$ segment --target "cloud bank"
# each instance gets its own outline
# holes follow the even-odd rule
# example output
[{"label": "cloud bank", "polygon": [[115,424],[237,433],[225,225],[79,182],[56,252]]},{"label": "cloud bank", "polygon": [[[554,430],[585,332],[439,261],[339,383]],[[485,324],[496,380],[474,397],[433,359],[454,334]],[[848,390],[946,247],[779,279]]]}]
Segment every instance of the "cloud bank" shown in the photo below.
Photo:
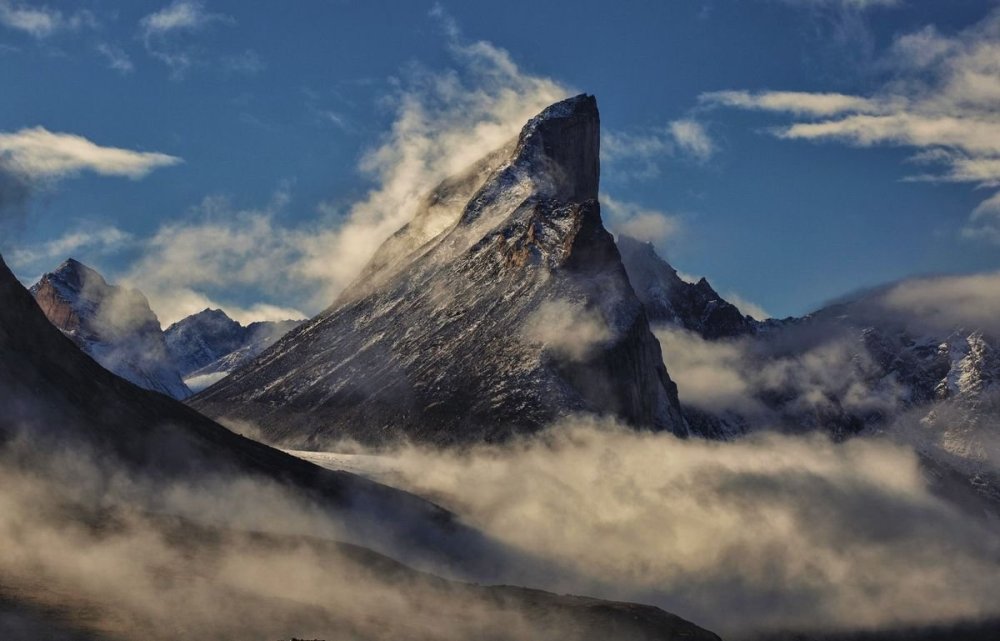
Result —
[{"label": "cloud bank", "polygon": [[996,533],[929,493],[914,451],[880,439],[859,439],[837,445],[820,436],[790,437],[762,434],[728,443],[678,439],[666,434],[641,434],[595,420],[577,419],[556,427],[541,438],[502,446],[479,446],[465,452],[405,448],[383,457],[346,457],[353,464],[438,501],[513,548],[556,561],[572,572],[573,582],[553,575],[551,587],[653,603],[703,624],[728,638],[747,638],[764,629],[850,629],[923,623],[997,613],[993,595],[998,586]]}]

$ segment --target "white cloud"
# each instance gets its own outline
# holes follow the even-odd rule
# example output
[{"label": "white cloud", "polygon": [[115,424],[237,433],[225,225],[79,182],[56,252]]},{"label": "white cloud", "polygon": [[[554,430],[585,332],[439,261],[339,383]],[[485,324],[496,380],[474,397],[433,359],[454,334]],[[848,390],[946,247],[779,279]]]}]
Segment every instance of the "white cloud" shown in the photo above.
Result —
[{"label": "white cloud", "polygon": [[541,344],[561,357],[576,361],[585,359],[593,347],[612,338],[612,333],[599,310],[586,308],[582,304],[566,300],[545,301],[526,319],[523,330],[526,340]]},{"label": "white cloud", "polygon": [[232,19],[224,15],[208,13],[205,9],[204,3],[197,0],[175,0],[174,2],[155,12],[144,17],[140,21],[140,25],[145,35],[160,35],[172,32],[183,31],[195,31],[203,28],[214,21],[231,21]]},{"label": "white cloud", "polygon": [[602,172],[616,178],[645,180],[657,177],[660,173],[659,160],[664,157],[686,155],[700,162],[708,160],[715,151],[715,147],[703,124],[690,118],[674,120],[663,127],[634,131],[616,131],[606,129],[602,131],[601,148]]},{"label": "white cloud", "polygon": [[715,147],[703,124],[691,119],[675,120],[669,124],[670,133],[680,149],[701,161],[708,160],[714,153]]},{"label": "white cloud", "polygon": [[[963,228],[963,235],[972,238],[980,238],[1000,244],[1000,192],[998,192],[975,208],[970,218],[969,224]],[[1000,175],[1000,168],[998,168],[998,175]]]},{"label": "white cloud", "polygon": [[143,256],[131,266],[125,280],[131,286],[143,291],[165,325],[208,307],[221,307],[237,320],[269,320],[306,317],[292,304],[259,304],[248,308],[230,301],[238,294],[263,295],[290,301],[307,301],[318,291],[325,291],[325,283],[305,277],[301,264],[309,258],[303,248],[318,230],[307,228],[300,229],[284,227],[275,221],[288,202],[288,194],[280,189],[267,206],[260,209],[238,210],[222,197],[208,197],[193,211],[193,220],[165,223],[145,244]]},{"label": "white cloud", "polygon": [[662,243],[672,239],[681,233],[683,226],[680,216],[644,207],[635,203],[619,200],[606,193],[602,193],[600,197],[605,225],[614,232],[624,234],[640,240],[656,243]]},{"label": "white cloud", "polygon": [[877,300],[887,311],[901,313],[912,323],[918,323],[935,330],[950,332],[957,328],[976,329],[1000,335],[1000,272],[956,276],[945,276],[909,280],[894,286]]},{"label": "white cloud", "polygon": [[831,116],[848,112],[870,113],[883,111],[884,107],[874,100],[860,97],[836,93],[817,93],[782,91],[751,92],[745,91],[719,91],[705,93],[698,97],[700,101],[707,104],[715,104],[748,109],[783,112],[809,116]]},{"label": "white cloud", "polygon": [[[913,159],[925,165],[936,165],[940,171],[914,176],[910,180],[967,182],[988,188],[1000,185],[1000,67],[996,62],[1000,53],[1000,12],[994,11],[979,23],[952,36],[944,36],[931,26],[896,38],[884,62],[895,72],[891,82],[870,97],[830,93],[722,91],[702,95],[702,103],[787,113],[800,119],[774,131],[780,138],[818,141],[829,140],[856,146],[890,145],[915,148],[918,152]],[[1000,237],[993,232],[992,197],[974,212],[962,235],[1000,242]]]},{"label": "white cloud", "polygon": [[782,399],[781,409],[795,417],[814,417],[825,412],[846,412],[864,415],[875,411],[888,413],[900,407],[904,392],[893,379],[880,380],[878,368],[869,355],[852,337],[829,331],[806,340],[807,346],[789,352],[781,342],[752,341],[746,339],[727,341],[708,341],[688,330],[661,328],[655,331],[663,349],[664,362],[678,386],[681,402],[718,415],[733,413],[754,420],[758,426],[779,426],[783,418],[762,404],[761,398],[776,397]]},{"label": "white cloud", "polygon": [[720,295],[726,300],[737,307],[744,315],[749,315],[758,320],[765,320],[773,316],[761,306],[747,299],[735,292],[728,291]]},{"label": "white cloud", "polygon": [[0,162],[6,170],[36,179],[48,179],[59,178],[85,171],[111,176],[121,176],[135,179],[143,177],[156,168],[174,165],[181,162],[180,158],[157,152],[139,152],[120,148],[100,146],[81,136],[63,133],[53,133],[41,127],[33,127],[10,133],[0,133]]},{"label": "white cloud", "polygon": [[74,31],[86,27],[95,27],[97,23],[93,15],[87,11],[80,11],[67,15],[58,10],[51,9],[46,6],[33,6],[0,0],[0,23],[9,28],[26,33],[36,38],[46,38],[60,31]]},{"label": "white cloud", "polygon": [[126,52],[120,47],[107,43],[101,43],[96,46],[96,51],[107,60],[108,67],[123,74],[131,73],[134,69],[134,64]]},{"label": "white cloud", "polygon": [[41,267],[52,267],[52,265],[38,265],[43,262],[61,261],[82,251],[104,253],[118,249],[134,239],[131,235],[112,225],[98,229],[82,229],[66,233],[58,238],[38,245],[16,248],[10,254],[11,263],[17,266],[37,265]]},{"label": "white cloud", "polygon": [[[196,49],[184,42],[183,35],[201,31],[213,24],[235,24],[235,19],[228,15],[208,12],[203,2],[196,0],[177,0],[159,10],[142,18],[139,25],[145,47],[148,53],[165,64],[170,68],[175,79],[181,78],[188,69],[200,61],[200,54]],[[223,68],[236,67],[245,72],[252,66],[256,72],[261,63],[254,53],[248,52],[255,57],[252,61],[246,57],[247,53],[222,60]]]}]

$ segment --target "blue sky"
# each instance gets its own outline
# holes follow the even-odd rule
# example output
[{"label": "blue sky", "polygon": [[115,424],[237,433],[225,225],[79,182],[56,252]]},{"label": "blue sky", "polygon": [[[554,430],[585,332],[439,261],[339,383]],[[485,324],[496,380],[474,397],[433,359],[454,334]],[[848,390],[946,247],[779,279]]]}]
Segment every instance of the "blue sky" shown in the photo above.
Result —
[{"label": "blue sky", "polygon": [[93,1],[33,3],[0,0],[0,165],[29,197],[7,197],[0,251],[27,282],[72,255],[147,293],[164,323],[211,304],[244,319],[315,313],[351,278],[378,240],[403,221],[416,191],[515,130],[526,116],[549,100],[582,91],[597,95],[604,129],[603,189],[608,226],[646,236],[685,274],[708,276],[716,288],[778,316],[803,313],[851,290],[918,274],[996,271],[1000,261],[1000,34],[997,3],[981,0],[758,0],[425,2],[421,1]]}]

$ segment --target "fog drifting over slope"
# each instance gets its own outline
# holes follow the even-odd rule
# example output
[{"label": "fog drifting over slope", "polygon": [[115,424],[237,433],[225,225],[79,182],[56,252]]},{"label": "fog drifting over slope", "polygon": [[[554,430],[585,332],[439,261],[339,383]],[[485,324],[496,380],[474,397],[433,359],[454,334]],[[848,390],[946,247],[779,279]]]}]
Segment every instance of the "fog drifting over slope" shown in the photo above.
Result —
[{"label": "fog drifting over slope", "polygon": [[475,447],[463,452],[406,447],[385,456],[305,455],[321,464],[371,469],[378,477],[434,499],[512,547],[565,565],[568,574],[552,577],[552,588],[656,604],[734,639],[763,628],[852,628],[916,624],[1000,614],[994,598],[1000,586],[1000,539],[994,526],[977,521],[930,493],[914,451],[884,440],[858,439],[837,445],[822,436],[790,437],[764,433],[730,443],[678,439],[668,434],[637,433],[595,419],[576,419],[557,426],[537,440]]},{"label": "fog drifting over slope", "polygon": [[0,461],[0,536],[0,629],[6,641],[35,641],[40,638],[80,639],[69,631],[82,630],[103,639],[144,639],[167,641],[182,638],[225,640],[308,638],[357,640],[406,639],[462,640],[475,638],[515,640],[589,638],[585,617],[549,600],[551,596],[508,590],[486,590],[417,573],[363,549],[334,543],[345,532],[321,510],[293,491],[270,482],[246,478],[167,483],[127,476],[107,457],[90,456],[82,446],[42,454],[37,442],[23,441],[5,450]]}]

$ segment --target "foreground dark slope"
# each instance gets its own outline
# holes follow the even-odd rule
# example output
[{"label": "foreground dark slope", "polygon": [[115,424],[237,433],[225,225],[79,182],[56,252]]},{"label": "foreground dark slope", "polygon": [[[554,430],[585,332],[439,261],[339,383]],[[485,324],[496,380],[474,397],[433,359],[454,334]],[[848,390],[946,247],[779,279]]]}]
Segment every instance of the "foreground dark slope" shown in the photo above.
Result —
[{"label": "foreground dark slope", "polygon": [[[512,587],[487,588],[449,582],[413,570],[371,551],[339,543],[219,532],[162,515],[142,516],[142,504],[125,504],[111,509],[76,502],[75,487],[56,482],[57,503],[30,505],[28,514],[43,521],[44,538],[30,535],[35,525],[6,512],[0,524],[18,533],[19,555],[0,554],[4,579],[0,584],[0,639],[167,639],[203,633],[218,639],[322,630],[356,639],[455,639],[450,622],[459,622],[476,634],[478,619],[463,616],[470,611],[488,613],[493,639],[714,639],[718,637],[656,608],[571,597]],[[0,436],[6,444],[4,477],[36,484],[49,475],[44,466],[54,451],[81,459],[92,455],[108,480],[128,475],[165,488],[178,481],[198,486],[218,479],[271,481],[308,498],[341,526],[345,536],[382,549],[404,550],[414,559],[432,565],[469,566],[473,573],[484,572],[484,559],[504,555],[475,533],[455,523],[450,514],[414,496],[341,472],[330,472],[234,434],[166,396],[143,390],[107,372],[47,322],[38,306],[0,259]],[[124,602],[107,596],[129,587],[115,584],[109,592],[93,591],[94,582],[59,584],[59,566],[42,573],[51,551],[37,546],[71,534],[70,559],[88,549],[119,550],[115,543],[135,535],[131,530],[157,541],[164,559],[122,556],[130,582],[147,562],[163,590],[204,590],[242,605],[243,616],[200,619],[191,611],[165,611],[170,624],[129,612]],[[274,583],[257,608],[240,589],[214,585],[214,565],[238,542],[237,558],[257,560],[287,548],[306,553],[306,567],[331,567],[322,585],[350,597],[346,602],[314,603],[304,597],[290,598],[294,585]],[[393,612],[384,603],[404,594],[407,607],[441,616],[385,618]],[[383,599],[359,600],[353,592],[363,585]],[[287,559],[277,555],[274,570],[288,569]],[[25,556],[37,555],[41,561],[24,564]],[[2,495],[8,506],[17,497]]]},{"label": "foreground dark slope", "polygon": [[[145,616],[134,611],[143,599],[124,598],[124,603],[109,603],[86,582],[78,587],[41,582],[34,577],[6,576],[0,587],[0,634],[5,641],[70,640],[105,641],[140,638],[147,641],[199,638],[244,640],[298,637],[366,641],[428,640],[455,641],[477,638],[505,641],[551,640],[598,641],[617,639],[628,641],[719,641],[719,637],[656,607],[553,593],[513,586],[483,586],[447,580],[414,569],[363,547],[323,539],[227,529],[161,515],[108,513],[95,525],[87,525],[77,540],[84,552],[140,533],[154,533],[161,542],[156,561],[134,559],[137,566],[159,562],[157,581],[166,600],[184,599],[185,594],[205,594],[205,580],[220,575],[208,590],[215,603],[203,610],[194,604],[165,623],[161,615]],[[251,587],[220,572],[232,558],[268,574],[268,581]],[[323,567],[330,578],[318,581],[310,567]]]},{"label": "foreground dark slope", "polygon": [[401,438],[442,445],[503,440],[517,433],[532,432],[569,413],[586,412],[614,416],[636,427],[686,434],[688,429],[642,306],[631,288],[614,241],[602,224],[598,201],[600,116],[593,96],[579,96],[549,107],[525,126],[516,142],[490,155],[470,171],[435,188],[413,220],[383,245],[359,280],[333,307],[296,329],[253,362],[191,400],[193,406],[212,416],[253,420],[273,442],[312,448],[332,439],[348,437],[372,444]]},{"label": "foreground dark slope", "polygon": [[73,447],[77,445],[109,456],[111,464],[147,476],[166,480],[247,475],[300,488],[333,513],[344,514],[344,523],[357,528],[356,535],[366,537],[378,532],[390,535],[374,539],[389,547],[397,540],[430,550],[442,544],[437,537],[455,537],[456,551],[468,545],[476,546],[479,537],[457,525],[449,513],[421,499],[344,472],[326,471],[279,451],[236,434],[165,395],[144,390],[108,372],[80,350],[49,323],[36,303],[0,259],[0,407],[0,438],[10,439],[23,435],[43,446]]}]

